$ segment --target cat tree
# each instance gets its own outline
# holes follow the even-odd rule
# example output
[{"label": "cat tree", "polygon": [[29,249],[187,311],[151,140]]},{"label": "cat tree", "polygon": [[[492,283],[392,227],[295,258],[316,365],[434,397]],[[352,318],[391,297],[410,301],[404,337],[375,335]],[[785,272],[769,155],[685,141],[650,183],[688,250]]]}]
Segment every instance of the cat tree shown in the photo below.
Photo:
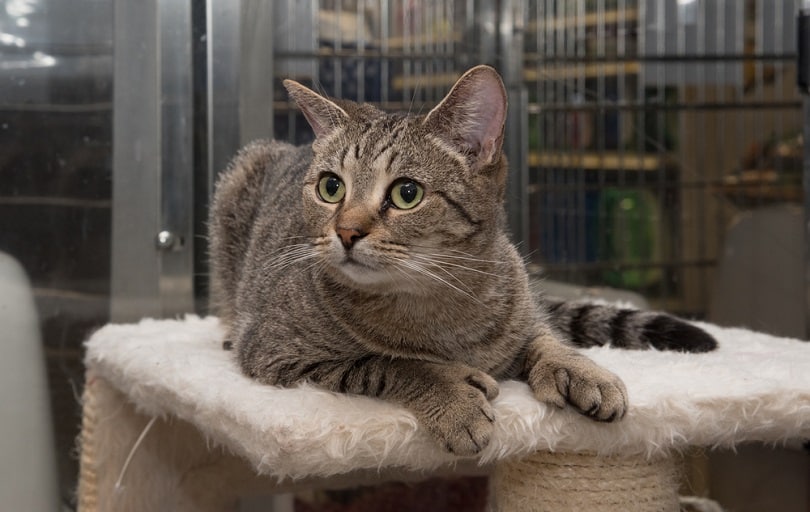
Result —
[{"label": "cat tree", "polygon": [[279,389],[260,385],[244,377],[221,346],[222,333],[216,319],[190,316],[182,320],[147,320],[131,325],[109,325],[95,333],[87,343],[79,496],[80,511],[203,510],[234,510],[240,496],[316,486],[333,488],[376,481],[418,479],[437,474],[491,474],[491,503],[494,510],[511,511],[660,511],[678,510],[679,475],[674,454],[691,446],[730,447],[745,442],[788,443],[810,438],[810,344],[742,330],[702,325],[720,341],[720,349],[706,355],[596,348],[585,353],[625,379],[631,404],[625,420],[611,424],[596,423],[569,410],[558,410],[536,402],[524,383],[504,382],[494,405],[497,414],[496,431],[491,443],[477,459],[458,459],[439,449],[406,410],[381,401],[326,392],[310,387]]}]

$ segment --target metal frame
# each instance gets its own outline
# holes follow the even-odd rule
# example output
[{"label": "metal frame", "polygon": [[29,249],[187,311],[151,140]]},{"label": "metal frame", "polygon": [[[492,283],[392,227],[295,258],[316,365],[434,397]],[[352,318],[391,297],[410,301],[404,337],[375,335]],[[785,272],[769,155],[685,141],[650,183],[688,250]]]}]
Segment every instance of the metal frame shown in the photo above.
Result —
[{"label": "metal frame", "polygon": [[[274,24],[273,3],[262,0],[242,0],[240,51],[239,57],[240,69],[239,99],[240,103],[239,114],[239,146],[256,139],[273,137],[273,114],[274,54],[273,31]],[[237,148],[232,148],[228,155],[229,159]],[[230,129],[227,124],[222,129]],[[228,0],[219,0],[226,4]]]},{"label": "metal frame", "polygon": [[805,231],[805,252],[804,256],[805,266],[805,274],[804,278],[805,286],[805,332],[808,340],[810,337],[810,144],[806,141],[810,141],[810,91],[804,91],[803,107],[804,123],[803,131],[804,143],[803,179],[804,199]]},{"label": "metal frame", "polygon": [[[528,133],[528,94],[523,77],[524,65],[524,43],[525,23],[528,16],[528,7],[525,0],[503,0],[499,2],[498,25],[498,33],[500,56],[500,69],[509,99],[504,144],[504,150],[510,166],[510,172],[507,190],[507,211],[510,230],[515,242],[521,242],[528,239],[529,233],[528,198],[528,147],[526,134]],[[524,252],[528,249],[526,243],[518,245]]]},{"label": "metal frame", "polygon": [[239,117],[241,104],[239,95],[240,75],[240,15],[242,4],[240,0],[229,2],[206,0],[206,88],[206,157],[204,178],[209,184],[213,183],[216,173],[225,166],[240,143]]},{"label": "metal frame", "polygon": [[148,316],[164,316],[193,310],[193,235],[192,224],[193,122],[191,36],[191,5],[181,0],[144,0],[140,2],[117,0],[114,7],[115,14],[113,176],[111,315],[112,321],[126,321]]},{"label": "metal frame", "polygon": [[[115,17],[112,266],[111,287],[111,320],[126,321],[148,316],[158,317],[204,309],[204,299],[196,309],[194,273],[206,270],[205,253],[194,241],[204,235],[207,206],[216,177],[240,147],[251,139],[272,137],[272,98],[273,68],[272,3],[255,0],[207,0],[204,5],[205,35],[205,59],[195,58],[194,37],[195,6],[184,0],[145,0],[141,2],[115,1]],[[203,70],[203,83],[195,83],[195,67]],[[201,123],[205,137],[194,139]],[[195,93],[203,97],[195,112]],[[265,109],[247,107],[265,104]],[[266,59],[256,59],[255,55],[266,55]]]},{"label": "metal frame", "polygon": [[804,122],[803,126],[804,148],[803,170],[802,174],[804,194],[804,211],[805,219],[804,246],[805,274],[804,278],[805,288],[805,333],[810,339],[810,46],[810,0],[803,0],[800,9],[797,21],[797,77],[799,90],[803,95],[803,116]]},{"label": "metal frame", "polygon": [[272,137],[273,63],[273,3],[260,0],[206,0],[207,92],[207,155],[205,179],[211,188],[219,171],[224,169],[239,147],[252,140]]}]

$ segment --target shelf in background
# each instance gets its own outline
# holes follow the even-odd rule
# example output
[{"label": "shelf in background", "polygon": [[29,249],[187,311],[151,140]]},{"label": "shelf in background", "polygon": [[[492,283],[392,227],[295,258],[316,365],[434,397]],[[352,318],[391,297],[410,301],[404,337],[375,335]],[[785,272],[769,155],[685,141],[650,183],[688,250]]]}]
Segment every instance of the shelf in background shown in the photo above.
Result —
[{"label": "shelf in background", "polygon": [[435,35],[433,34],[424,34],[408,36],[393,36],[386,39],[377,39],[373,44],[380,48],[384,48],[390,50],[401,50],[406,49],[430,47],[438,45],[450,45],[462,42],[462,34],[458,32]]},{"label": "shelf in background", "polygon": [[621,154],[617,152],[552,152],[530,151],[528,161],[530,167],[586,169],[606,169],[613,170],[620,169],[638,171],[656,171],[662,168],[671,166],[672,160],[665,155],[628,153]]},{"label": "shelf in background", "polygon": [[739,175],[732,175],[724,177],[720,186],[714,187],[715,191],[721,194],[734,203],[743,207],[750,207],[765,204],[788,202],[793,203],[800,203],[803,199],[803,190],[801,184],[797,179],[794,183],[780,181],[780,173],[772,169],[755,169],[742,171]]},{"label": "shelf in background", "polygon": [[622,20],[626,23],[636,23],[638,20],[638,9],[631,8],[623,10],[613,10],[605,11],[601,17],[598,12],[590,12],[582,16],[570,16],[541,22],[533,21],[527,24],[526,30],[533,32],[542,29],[547,31],[581,27],[593,27],[601,24],[608,25],[614,25],[619,24]]},{"label": "shelf in background", "polygon": [[[572,64],[561,66],[551,66],[547,68],[528,68],[523,70],[523,77],[526,82],[539,82],[583,78],[610,77],[628,75],[638,75],[641,71],[641,63],[637,61],[625,61],[623,62],[594,62],[578,64]],[[418,75],[401,75],[393,78],[392,85],[395,90],[411,89],[426,87],[451,87],[461,75],[455,72],[449,72],[429,75],[424,74]]]},{"label": "shelf in background", "polygon": [[536,82],[571,79],[582,78],[590,78],[626,75],[638,75],[641,71],[641,63],[637,61],[615,62],[592,62],[577,64],[567,64],[563,66],[556,66],[552,65],[544,68],[532,67],[525,69],[523,75],[526,82]]}]

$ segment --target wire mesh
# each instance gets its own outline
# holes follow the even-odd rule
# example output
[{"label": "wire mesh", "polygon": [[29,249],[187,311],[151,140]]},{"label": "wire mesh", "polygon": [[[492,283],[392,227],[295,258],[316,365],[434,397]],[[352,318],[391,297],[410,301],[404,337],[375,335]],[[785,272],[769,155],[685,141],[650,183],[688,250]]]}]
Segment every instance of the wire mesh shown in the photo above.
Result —
[{"label": "wire mesh", "polygon": [[277,31],[274,41],[275,75],[279,77],[275,88],[274,117],[275,135],[279,138],[300,142],[308,140],[311,136],[303,118],[288,100],[279,82],[285,78],[292,78],[329,96],[372,103],[388,111],[422,112],[439,101],[469,63],[474,63],[475,38],[472,34],[476,10],[472,2],[431,2],[354,0],[350,1],[328,0],[305,2],[286,0],[274,3]]},{"label": "wire mesh", "polygon": [[734,1],[616,0],[601,3],[581,0],[565,2],[543,1],[530,3],[530,37],[526,38],[526,81],[530,92],[529,157],[532,262],[542,266],[550,277],[582,284],[601,284],[638,290],[665,309],[702,316],[707,310],[712,279],[726,228],[736,212],[773,203],[801,201],[801,128],[800,99],[795,89],[795,35],[793,23],[797,2]]},{"label": "wire mesh", "polygon": [[[326,0],[306,2],[276,2],[275,77],[293,77],[329,95],[374,103],[388,110],[423,112],[437,102],[466,68],[483,61],[504,70],[508,62],[520,61],[518,92],[525,121],[509,125],[507,136],[525,141],[525,164],[512,169],[529,201],[510,196],[511,209],[525,207],[528,227],[517,234],[531,269],[551,278],[583,285],[603,285],[640,291],[659,308],[704,317],[726,226],[737,212],[779,202],[801,202],[801,101],[795,86],[795,18],[798,0],[595,0],[438,1]],[[310,131],[277,84],[274,105],[275,137],[303,143],[310,139]]]}]

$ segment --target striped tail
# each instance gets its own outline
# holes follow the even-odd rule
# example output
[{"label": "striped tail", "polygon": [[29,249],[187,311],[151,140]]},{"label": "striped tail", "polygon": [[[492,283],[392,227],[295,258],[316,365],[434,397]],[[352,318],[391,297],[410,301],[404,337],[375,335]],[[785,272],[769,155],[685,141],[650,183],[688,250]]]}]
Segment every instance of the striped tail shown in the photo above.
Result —
[{"label": "striped tail", "polygon": [[607,345],[618,348],[633,349],[654,349],[687,352],[707,352],[717,348],[717,342],[712,336],[703,330],[683,320],[661,312],[645,311],[581,302],[569,302],[547,298],[542,301],[548,313],[547,321],[563,334],[572,345],[583,348]]}]

